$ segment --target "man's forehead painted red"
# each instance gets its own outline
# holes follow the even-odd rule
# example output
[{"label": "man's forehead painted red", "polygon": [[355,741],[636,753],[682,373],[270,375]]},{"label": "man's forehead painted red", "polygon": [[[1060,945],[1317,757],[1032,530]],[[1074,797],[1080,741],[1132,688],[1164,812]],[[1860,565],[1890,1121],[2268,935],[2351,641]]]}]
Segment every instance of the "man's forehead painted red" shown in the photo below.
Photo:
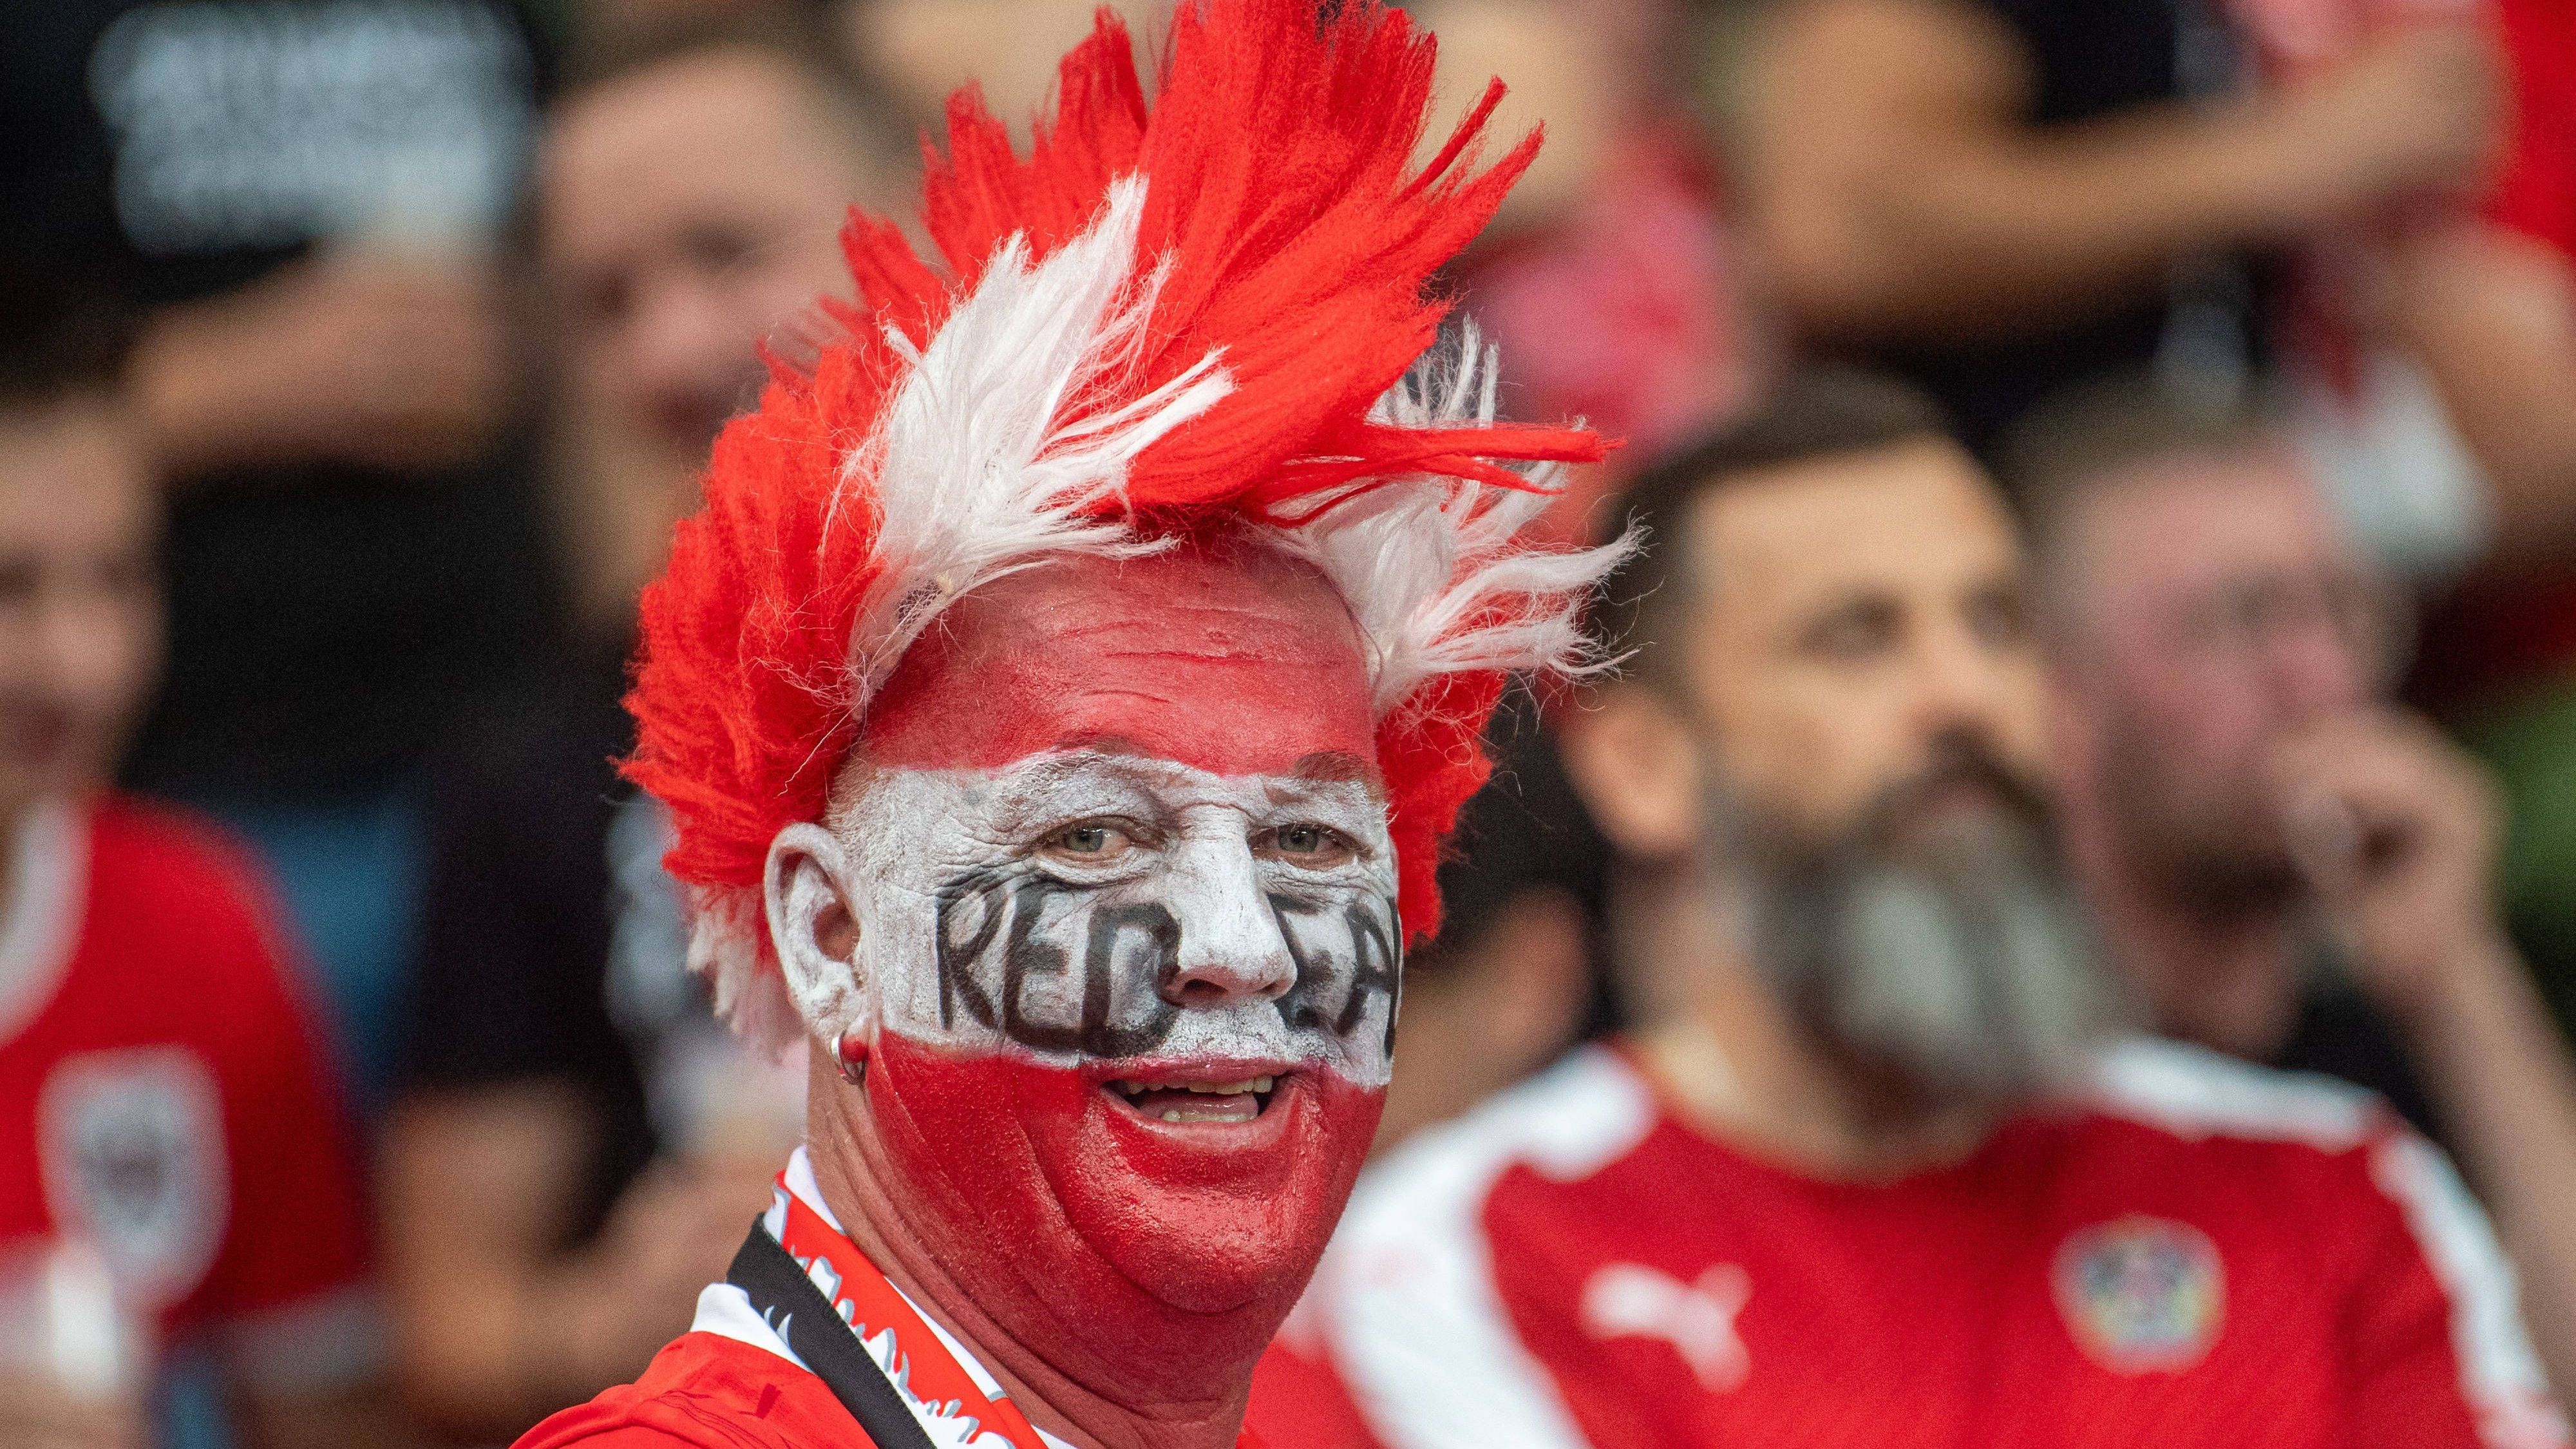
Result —
[{"label": "man's forehead painted red", "polygon": [[963,598],[909,651],[870,710],[861,751],[878,768],[992,768],[1047,750],[1101,741],[1223,775],[1285,774],[1310,755],[1334,754],[1374,761],[1370,686],[1361,637],[1341,596],[1319,570],[1259,545],[1191,545],[1135,560],[1064,557],[998,580]]}]

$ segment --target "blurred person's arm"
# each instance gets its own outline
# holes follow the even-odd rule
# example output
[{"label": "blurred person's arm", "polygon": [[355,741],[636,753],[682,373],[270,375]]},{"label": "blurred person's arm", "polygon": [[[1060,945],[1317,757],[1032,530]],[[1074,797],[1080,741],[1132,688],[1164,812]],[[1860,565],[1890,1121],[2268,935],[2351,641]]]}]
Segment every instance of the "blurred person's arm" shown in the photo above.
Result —
[{"label": "blurred person's arm", "polygon": [[1784,300],[1810,330],[1859,337],[2012,336],[2117,304],[2160,282],[2175,260],[2202,251],[2284,242],[2416,192],[2473,185],[2495,143],[2499,104],[2489,38],[2466,26],[2420,27],[2379,37],[2336,66],[2294,87],[2204,107],[2170,103],[2072,125],[2039,127],[2026,120],[2035,80],[2021,43],[2001,21],[1954,0],[1793,0],[1753,47],[1739,127],[1740,174],[1754,229]]},{"label": "blurred person's arm", "polygon": [[647,1106],[630,1067],[635,1046],[609,1013],[615,890],[602,794],[615,786],[605,762],[624,742],[567,721],[616,712],[614,669],[586,687],[571,663],[563,682],[578,706],[540,690],[473,730],[436,776],[420,954],[406,1011],[404,1078],[379,1151],[379,1237],[391,1304],[396,1379],[409,1408],[462,1437],[507,1438],[544,1416],[634,1378],[663,1344],[689,1326],[698,1292],[721,1274],[767,1197],[766,1182],[653,1166],[623,1192],[600,1231],[582,1240],[604,1175],[625,1170]]},{"label": "blurred person's arm", "polygon": [[0,1443],[15,1449],[147,1449],[142,1406],[124,1397],[101,1398],[79,1394],[48,1377],[21,1372],[0,1373]]},{"label": "blurred person's arm", "polygon": [[132,363],[134,390],[165,476],[181,484],[229,469],[336,462],[413,472],[466,462],[490,445],[508,415],[513,367],[501,285],[487,262],[346,251],[302,260],[236,291],[159,310],[145,330]]},{"label": "blurred person's arm", "polygon": [[417,1413],[460,1435],[506,1435],[639,1374],[661,1346],[688,1329],[699,1290],[719,1277],[765,1200],[764,1182],[658,1165],[625,1192],[597,1240],[570,1254],[560,1250],[599,1134],[594,1116],[571,1086],[532,1082],[477,1091],[417,1095],[397,1110],[384,1145],[381,1198],[387,1272],[395,1303],[396,1354],[404,1396]]},{"label": "blurred person's arm", "polygon": [[410,1449],[425,1442],[399,1411],[389,1394],[378,1387],[359,1390],[287,1394],[248,1393],[237,1398],[235,1432],[243,1449]]},{"label": "blurred person's arm", "polygon": [[2486,474],[2497,559],[2508,564],[2562,560],[2576,544],[2576,263],[2548,244],[2496,226],[2475,222],[2414,232],[2392,248],[2391,320],[2395,336],[2427,370],[2452,422]]},{"label": "blurred person's arm", "polygon": [[2496,792],[2473,761],[2421,722],[2388,713],[2336,720],[2294,743],[2277,762],[2280,795],[2300,862],[2365,991],[2395,1022],[2467,1176],[2481,1194],[2520,1280],[2523,1312],[2544,1367],[2562,1393],[2576,1389],[2576,1117],[2576,1065],[2496,917],[2493,864],[2502,820]]}]

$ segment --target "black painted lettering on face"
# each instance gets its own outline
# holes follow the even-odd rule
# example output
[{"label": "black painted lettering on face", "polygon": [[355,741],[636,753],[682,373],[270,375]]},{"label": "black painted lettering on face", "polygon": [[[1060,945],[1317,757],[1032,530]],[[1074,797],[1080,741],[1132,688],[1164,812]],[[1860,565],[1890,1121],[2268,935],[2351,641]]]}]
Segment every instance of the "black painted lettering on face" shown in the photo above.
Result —
[{"label": "black painted lettering on face", "polygon": [[[1002,928],[1008,889],[1008,872],[984,868],[949,880],[938,889],[935,906],[934,952],[939,991],[939,1023],[943,1030],[953,1029],[956,1007],[962,1002],[971,1018],[988,1029],[999,1029],[994,1004],[975,977],[970,965],[984,954]],[[976,922],[964,941],[955,936],[958,907],[970,901],[977,907]]]},{"label": "black painted lettering on face", "polygon": [[[1159,990],[1177,971],[1181,927],[1166,906],[1151,901],[1091,907],[1082,940],[1082,959],[1076,969],[1066,948],[1042,936],[1052,902],[1094,893],[1036,872],[986,869],[967,873],[942,885],[936,896],[935,947],[941,1027],[952,1028],[959,1005],[974,1022],[1032,1050],[1109,1057],[1140,1055],[1163,1044],[1180,1012]],[[1069,1021],[1044,1019],[1027,1006],[1031,985],[1065,981],[1075,971],[1082,989],[1079,1016]],[[1121,980],[1148,983],[1147,1001],[1118,1020],[1117,986]],[[999,1003],[979,978],[977,965],[999,954]],[[961,928],[959,918],[970,902],[976,913],[971,927]],[[1059,921],[1080,918],[1078,911],[1057,913]],[[1129,952],[1127,969],[1120,969],[1121,951]]]},{"label": "black painted lettering on face", "polygon": [[[1273,1003],[1290,1029],[1326,1029],[1346,1040],[1361,1024],[1373,999],[1382,994],[1389,1000],[1382,1047],[1391,1053],[1400,998],[1401,947],[1394,900],[1382,898],[1346,902],[1336,918],[1330,903],[1274,892],[1266,898],[1295,967],[1296,983]],[[1328,1011],[1322,1000],[1344,974],[1348,979],[1338,1011]]]},{"label": "black painted lettering on face", "polygon": [[[960,1017],[1034,1051],[1114,1058],[1149,1054],[1167,1042],[1182,1014],[1168,991],[1178,972],[1183,927],[1171,908],[1152,900],[1112,903],[1097,888],[1074,885],[1022,866],[976,869],[951,878],[936,891],[934,937],[940,1027],[953,1030]],[[1388,999],[1383,1045],[1391,1050],[1400,979],[1401,948],[1394,902],[1388,898],[1307,897],[1272,892],[1267,901],[1297,973],[1294,985],[1271,1003],[1290,1030],[1325,1032],[1347,1041],[1362,1027],[1376,998]]]}]

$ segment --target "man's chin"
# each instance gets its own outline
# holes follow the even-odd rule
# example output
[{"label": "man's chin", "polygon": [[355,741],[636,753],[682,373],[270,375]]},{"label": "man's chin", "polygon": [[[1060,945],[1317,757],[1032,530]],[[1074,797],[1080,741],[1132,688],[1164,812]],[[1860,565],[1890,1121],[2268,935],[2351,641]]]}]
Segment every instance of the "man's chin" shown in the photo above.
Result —
[{"label": "man's chin", "polygon": [[[1024,1190],[1050,1199],[1072,1241],[1057,1248],[1088,1256],[1195,1332],[1221,1338],[1239,1326],[1256,1353],[1302,1290],[1341,1211],[1371,1141],[1385,1093],[1309,1063],[1128,1059],[1067,1069],[1012,1054],[959,1054],[885,1038],[908,1085],[979,1104],[973,1125],[943,1113],[980,1141],[946,1143],[946,1151],[970,1148],[993,1164],[1015,1154],[1006,1139],[1016,1138],[1039,1179]],[[1023,1260],[1046,1253],[1046,1244],[1021,1244]]]},{"label": "man's chin", "polygon": [[[1072,1228],[1137,1287],[1184,1314],[1285,1314],[1322,1253],[1374,1133],[1384,1094],[1308,1064],[1238,1072],[1238,1063],[1174,1064],[1123,1063],[1113,1068],[1052,1073],[1021,1099],[1031,1109],[1024,1127]],[[1270,1079],[1253,1112],[1197,1112],[1169,1091],[1135,1093],[1137,1080],[1162,1081],[1183,1073],[1218,1082]]]}]

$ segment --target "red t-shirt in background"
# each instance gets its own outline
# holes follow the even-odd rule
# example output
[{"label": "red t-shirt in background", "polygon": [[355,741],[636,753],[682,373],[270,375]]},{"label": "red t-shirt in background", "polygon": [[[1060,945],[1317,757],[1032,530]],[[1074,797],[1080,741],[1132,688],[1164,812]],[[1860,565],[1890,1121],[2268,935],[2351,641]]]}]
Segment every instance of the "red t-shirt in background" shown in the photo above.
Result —
[{"label": "red t-shirt in background", "polygon": [[2576,7],[2565,0],[2500,0],[2501,23],[2511,61],[2515,116],[2512,148],[2489,209],[2492,220],[2551,244],[2576,259]]},{"label": "red t-shirt in background", "polygon": [[205,1335],[241,1383],[286,1389],[336,1387],[375,1372],[383,1345],[368,1295],[364,1206],[356,1158],[311,1024],[301,1008],[262,894],[244,859],[207,828],[130,802],[43,808],[20,833],[0,928],[0,1251],[77,1238],[93,1248],[163,1340]]},{"label": "red t-shirt in background", "polygon": [[2220,1449],[2457,1449],[2565,1445],[2566,1429],[2524,1339],[2501,1252],[2443,1159],[2359,1088],[2249,1067],[2186,1048],[2138,1042],[2106,1060],[2098,1099],[2010,1122],[1966,1161],[1883,1185],[1818,1182],[1743,1155],[1684,1124],[1619,1053],[1590,1049],[1466,1118],[1409,1143],[1365,1177],[1312,1289],[1256,1385],[1251,1423],[1277,1449],[1697,1449],[1714,1445]]}]

